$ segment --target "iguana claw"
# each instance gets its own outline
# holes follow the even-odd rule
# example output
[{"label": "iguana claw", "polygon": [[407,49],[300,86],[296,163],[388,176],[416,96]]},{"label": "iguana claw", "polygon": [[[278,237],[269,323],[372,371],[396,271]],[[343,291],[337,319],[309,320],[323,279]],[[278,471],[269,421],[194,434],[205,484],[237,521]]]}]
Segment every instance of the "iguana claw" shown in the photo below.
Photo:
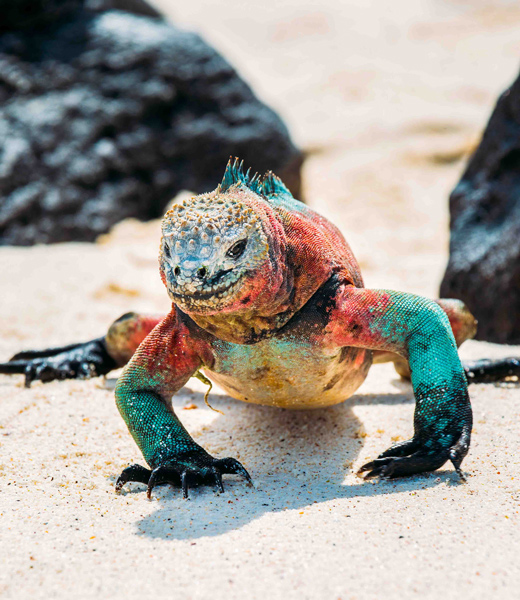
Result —
[{"label": "iguana claw", "polygon": [[377,477],[384,479],[398,477],[436,470],[445,463],[447,458],[429,455],[424,452],[418,452],[409,457],[391,457],[379,458],[364,465],[359,469],[358,474],[368,471],[363,478],[368,480]]},{"label": "iguana claw", "polygon": [[124,484],[128,482],[138,482],[148,484],[152,471],[138,464],[133,464],[122,471],[121,475],[118,478],[115,486],[115,490],[117,493],[120,492]]},{"label": "iguana claw", "polygon": [[462,481],[466,480],[460,466],[469,449],[471,426],[471,422],[467,422],[463,427],[458,439],[449,448],[443,448],[439,445],[433,450],[427,448],[418,440],[413,438],[404,442],[396,444],[383,453],[375,460],[365,464],[358,470],[357,474],[367,473],[362,478],[369,479],[377,477],[386,479],[433,471],[439,468],[449,460]]},{"label": "iguana claw", "polygon": [[153,489],[158,485],[167,483],[182,489],[183,497],[187,500],[189,487],[195,485],[216,485],[217,491],[224,493],[222,474],[235,474],[242,475],[247,482],[252,486],[252,479],[247,471],[240,462],[233,458],[215,459],[209,456],[210,464],[201,466],[200,461],[194,462],[185,457],[177,461],[173,460],[166,462],[151,470],[136,464],[125,469],[119,477],[116,483],[116,492],[120,492],[125,482],[134,481],[147,484],[147,498],[151,499]]}]

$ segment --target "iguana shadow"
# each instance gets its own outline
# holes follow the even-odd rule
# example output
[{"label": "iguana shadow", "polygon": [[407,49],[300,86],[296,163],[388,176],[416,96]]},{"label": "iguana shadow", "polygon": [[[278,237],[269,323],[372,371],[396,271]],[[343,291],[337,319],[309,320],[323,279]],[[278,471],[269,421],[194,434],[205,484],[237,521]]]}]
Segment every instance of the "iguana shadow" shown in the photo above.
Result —
[{"label": "iguana shadow", "polygon": [[[414,403],[411,390],[404,393],[356,395],[341,405],[309,411],[290,411],[234,402],[229,412],[230,398],[213,396],[212,403],[216,408],[228,407],[226,418],[218,416],[210,427],[203,427],[193,433],[196,441],[218,456],[230,455],[238,458],[251,473],[256,487],[250,488],[239,478],[226,476],[224,482],[226,493],[217,495],[210,487],[192,488],[189,500],[183,500],[179,489],[164,485],[155,489],[154,494],[157,510],[137,522],[137,534],[148,537],[181,540],[217,536],[231,530],[238,529],[268,513],[294,510],[303,511],[306,507],[336,499],[357,499],[369,496],[409,492],[439,484],[441,472],[394,481],[366,482],[350,477],[344,481],[364,444],[364,428],[352,409],[357,405]],[[145,493],[142,484],[129,484],[127,493]],[[191,393],[200,408],[204,407],[203,394]]]}]

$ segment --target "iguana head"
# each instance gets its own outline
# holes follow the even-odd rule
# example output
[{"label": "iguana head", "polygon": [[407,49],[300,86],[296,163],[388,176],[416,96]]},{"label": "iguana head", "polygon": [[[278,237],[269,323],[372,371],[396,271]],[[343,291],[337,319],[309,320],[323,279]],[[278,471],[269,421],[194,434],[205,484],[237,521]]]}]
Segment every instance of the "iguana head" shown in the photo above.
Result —
[{"label": "iguana head", "polygon": [[193,197],[173,206],[163,219],[160,258],[161,275],[173,302],[183,311],[193,315],[241,313],[257,310],[277,302],[287,295],[290,286],[287,277],[283,229],[262,196],[262,181],[243,173],[242,166],[236,162],[228,164],[223,181],[214,192]]}]

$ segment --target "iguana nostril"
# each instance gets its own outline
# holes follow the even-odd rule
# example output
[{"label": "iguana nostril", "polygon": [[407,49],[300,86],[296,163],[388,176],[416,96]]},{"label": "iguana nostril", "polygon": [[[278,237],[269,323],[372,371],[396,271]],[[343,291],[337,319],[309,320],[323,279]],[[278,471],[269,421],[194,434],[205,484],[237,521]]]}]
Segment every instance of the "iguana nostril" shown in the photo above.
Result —
[{"label": "iguana nostril", "polygon": [[206,275],[207,271],[205,267],[200,267],[197,272],[197,276],[199,279],[203,279]]},{"label": "iguana nostril", "polygon": [[180,274],[180,270],[179,266],[176,266],[174,269],[174,273],[177,278]]}]

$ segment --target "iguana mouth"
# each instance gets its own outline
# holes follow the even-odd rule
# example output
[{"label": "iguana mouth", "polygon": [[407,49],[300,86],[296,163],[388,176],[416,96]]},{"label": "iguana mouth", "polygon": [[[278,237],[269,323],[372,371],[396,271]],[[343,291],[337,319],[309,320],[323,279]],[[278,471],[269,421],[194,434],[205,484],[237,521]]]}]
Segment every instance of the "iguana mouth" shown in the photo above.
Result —
[{"label": "iguana mouth", "polygon": [[220,287],[216,287],[207,292],[183,292],[181,293],[170,290],[171,296],[175,299],[179,299],[179,301],[200,302],[217,299],[218,300],[222,299],[230,295],[230,293],[238,287],[242,278],[241,276],[239,279],[225,286]]}]

